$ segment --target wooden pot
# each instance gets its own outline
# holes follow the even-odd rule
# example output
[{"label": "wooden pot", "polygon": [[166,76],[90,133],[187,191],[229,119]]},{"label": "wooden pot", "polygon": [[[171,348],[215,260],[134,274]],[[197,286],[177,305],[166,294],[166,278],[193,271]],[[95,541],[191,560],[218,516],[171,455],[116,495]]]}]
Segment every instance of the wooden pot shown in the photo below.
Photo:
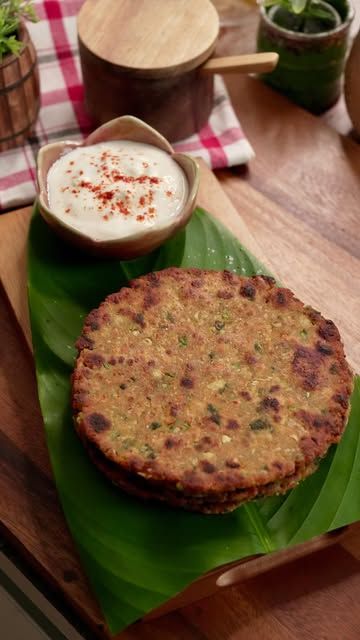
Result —
[{"label": "wooden pot", "polygon": [[19,56],[10,54],[5,56],[0,66],[0,152],[23,143],[30,134],[37,118],[40,106],[39,78],[36,52],[26,26],[22,23],[19,30],[19,36],[23,46]]},{"label": "wooden pot", "polygon": [[210,56],[215,46],[219,30],[218,14],[210,0],[135,0],[86,0],[80,11],[78,18],[79,46],[87,109],[97,125],[121,115],[130,114],[143,120],[160,132],[169,140],[174,141],[187,137],[200,129],[207,121],[213,105],[213,74],[201,72],[201,66]]},{"label": "wooden pot", "polygon": [[85,0],[78,17],[78,33],[80,57],[84,82],[86,106],[95,123],[99,125],[122,115],[133,115],[146,122],[172,142],[185,138],[200,130],[207,121],[213,107],[213,74],[218,73],[256,73],[272,71],[277,64],[278,56],[275,52],[216,58],[211,58],[219,32],[219,17],[211,0],[100,0]]}]

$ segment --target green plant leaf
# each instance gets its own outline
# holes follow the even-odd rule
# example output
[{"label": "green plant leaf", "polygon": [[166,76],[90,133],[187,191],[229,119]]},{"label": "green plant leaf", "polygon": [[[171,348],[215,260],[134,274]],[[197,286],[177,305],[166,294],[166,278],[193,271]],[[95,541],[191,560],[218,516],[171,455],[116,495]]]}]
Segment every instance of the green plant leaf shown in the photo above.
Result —
[{"label": "green plant leaf", "polygon": [[263,5],[266,8],[271,7],[275,5],[280,5],[279,0],[264,0]]},{"label": "green plant leaf", "polygon": [[37,21],[36,11],[33,4],[33,0],[0,0],[0,63],[3,56],[7,54],[12,54],[19,55],[22,48],[22,43],[18,39],[18,30],[20,22],[22,18],[27,19],[33,22]]},{"label": "green plant leaf", "polygon": [[290,3],[293,13],[298,14],[302,13],[304,10],[307,4],[308,0],[290,0]]},{"label": "green plant leaf", "polygon": [[141,502],[129,497],[112,487],[91,464],[73,429],[70,407],[70,376],[75,356],[74,343],[80,333],[85,315],[100,303],[107,294],[120,288],[128,280],[146,272],[172,266],[229,269],[239,274],[248,275],[268,272],[221,224],[202,210],[197,208],[186,228],[150,256],[129,262],[112,261],[104,262],[81,256],[57,239],[36,211],[31,224],[29,239],[28,284],[31,321],[39,395],[54,476],[68,524],[110,629],[115,633],[180,591],[200,575],[220,565],[252,555],[274,551],[305,540],[354,521],[360,519],[360,451],[359,436],[360,414],[360,382],[358,377],[352,400],[352,409],[348,427],[340,445],[332,448],[317,472],[284,496],[273,497],[249,503],[226,515],[206,516]]},{"label": "green plant leaf", "polygon": [[22,48],[22,43],[18,41],[14,35],[13,35],[0,40],[1,45],[4,52],[5,53],[9,53],[17,55],[19,55],[20,52]]}]

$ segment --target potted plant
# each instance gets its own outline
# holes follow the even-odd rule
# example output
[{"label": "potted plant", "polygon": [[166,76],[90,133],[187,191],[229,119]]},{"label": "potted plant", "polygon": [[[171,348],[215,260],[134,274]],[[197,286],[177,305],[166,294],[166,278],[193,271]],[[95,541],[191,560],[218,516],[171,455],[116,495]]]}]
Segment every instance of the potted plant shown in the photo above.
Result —
[{"label": "potted plant", "polygon": [[0,0],[0,150],[4,150],[22,143],[30,133],[37,117],[40,105],[38,68],[35,49],[25,25],[25,19],[36,21],[36,16],[32,0]]},{"label": "potted plant", "polygon": [[263,78],[266,82],[300,105],[317,114],[327,109],[337,101],[341,92],[341,81],[347,49],[347,42],[350,24],[353,17],[353,10],[348,0],[265,0],[260,9],[260,19],[257,42],[258,51],[275,51],[279,53],[279,62],[275,70]]}]

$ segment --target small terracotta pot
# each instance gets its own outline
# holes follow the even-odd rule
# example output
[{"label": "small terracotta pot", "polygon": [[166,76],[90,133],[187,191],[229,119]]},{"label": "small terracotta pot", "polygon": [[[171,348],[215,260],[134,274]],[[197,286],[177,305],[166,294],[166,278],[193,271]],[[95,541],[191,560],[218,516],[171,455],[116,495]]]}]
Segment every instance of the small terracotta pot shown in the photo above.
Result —
[{"label": "small terracotta pot", "polygon": [[19,56],[10,54],[5,56],[0,64],[0,152],[24,143],[26,139],[31,133],[39,113],[40,101],[39,77],[36,52],[25,24],[21,23],[19,30],[19,38],[24,44]]}]

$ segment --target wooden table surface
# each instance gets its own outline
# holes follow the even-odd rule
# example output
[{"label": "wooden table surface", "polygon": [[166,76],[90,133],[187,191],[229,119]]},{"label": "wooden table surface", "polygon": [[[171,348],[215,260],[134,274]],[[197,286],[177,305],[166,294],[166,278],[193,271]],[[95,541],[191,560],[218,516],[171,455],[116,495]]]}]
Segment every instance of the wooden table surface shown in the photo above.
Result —
[{"label": "wooden table surface", "polygon": [[[236,110],[257,154],[249,168],[216,172],[222,185],[258,241],[269,262],[283,281],[309,302],[327,312],[340,325],[351,362],[360,372],[360,236],[359,213],[360,191],[360,147],[347,137],[340,137],[330,127],[302,111],[255,80],[233,76],[227,83]],[[151,622],[137,624],[122,634],[123,640],[157,639],[201,640],[360,640],[360,526],[354,525],[342,543],[221,592],[217,595]],[[34,525],[25,532],[29,536],[41,536],[41,526],[52,528],[55,537],[63,519],[59,505],[50,511],[46,505],[57,505],[56,492],[50,478],[49,464],[43,437],[29,439],[26,429],[28,418],[40,419],[30,356],[1,292],[0,303],[0,467],[8,476],[7,486],[0,486],[0,502],[16,480],[23,483],[23,521],[14,513],[14,529],[23,529],[31,513]],[[10,447],[4,435],[6,425],[11,425],[17,434],[19,449],[26,443],[28,455],[24,457]],[[46,474],[42,479],[33,474],[32,456],[42,458]],[[65,566],[64,580],[74,580],[73,567]],[[62,553],[60,548],[57,562],[61,565]],[[7,506],[12,517],[11,498]]]}]

